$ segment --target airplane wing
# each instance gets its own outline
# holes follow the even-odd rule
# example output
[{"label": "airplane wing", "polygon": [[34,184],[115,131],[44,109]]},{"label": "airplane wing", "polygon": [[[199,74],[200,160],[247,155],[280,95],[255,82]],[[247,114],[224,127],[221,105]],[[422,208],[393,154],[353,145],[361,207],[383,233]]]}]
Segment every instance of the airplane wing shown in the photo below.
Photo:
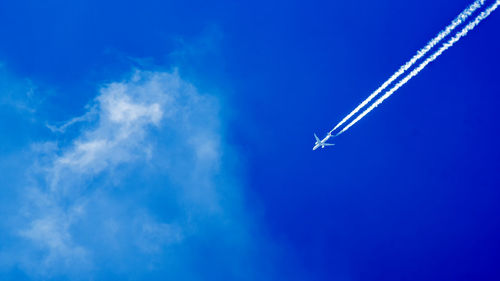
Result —
[{"label": "airplane wing", "polygon": [[322,144],[325,146],[333,146],[336,144],[327,143]]},{"label": "airplane wing", "polygon": [[320,140],[315,133],[314,136],[317,142],[320,142]]}]

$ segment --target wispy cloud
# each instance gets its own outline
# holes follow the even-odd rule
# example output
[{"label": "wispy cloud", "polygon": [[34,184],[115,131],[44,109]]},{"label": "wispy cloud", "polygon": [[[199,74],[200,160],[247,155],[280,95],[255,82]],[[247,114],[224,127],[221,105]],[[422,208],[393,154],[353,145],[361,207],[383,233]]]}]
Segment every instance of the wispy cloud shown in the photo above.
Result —
[{"label": "wispy cloud", "polygon": [[[132,272],[162,272],[161,277],[188,280],[217,280],[218,276],[235,277],[257,251],[246,230],[253,224],[241,207],[240,183],[233,175],[228,163],[232,154],[224,142],[224,132],[219,113],[219,104],[215,97],[201,93],[191,84],[183,80],[177,72],[161,72],[137,70],[125,80],[104,85],[83,116],[74,118],[59,127],[53,141],[32,145],[32,163],[28,168],[18,215],[8,226],[15,250],[4,250],[3,255],[33,276],[72,276],[87,279],[102,271],[120,275]],[[84,122],[76,136],[64,137],[65,129],[76,122]],[[220,262],[225,264],[223,269],[217,267]]]},{"label": "wispy cloud", "polygon": [[29,79],[22,79],[15,77],[9,73],[8,69],[4,64],[0,62],[0,106],[5,105],[13,107],[17,109],[26,113],[32,114],[36,111],[36,106],[40,104],[41,100],[35,94],[37,88],[35,84]]}]

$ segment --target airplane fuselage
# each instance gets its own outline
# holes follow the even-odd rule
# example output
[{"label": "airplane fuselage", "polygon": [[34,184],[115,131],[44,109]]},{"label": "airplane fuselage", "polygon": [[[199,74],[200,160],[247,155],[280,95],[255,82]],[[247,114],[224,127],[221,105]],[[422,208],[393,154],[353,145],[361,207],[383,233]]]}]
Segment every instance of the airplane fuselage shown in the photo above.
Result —
[{"label": "airplane fuselage", "polygon": [[325,144],[332,135],[328,134],[327,135],[324,139],[323,139],[319,141],[316,141],[315,146],[314,145],[313,150],[315,150],[319,148],[319,147],[324,148],[325,146]]}]

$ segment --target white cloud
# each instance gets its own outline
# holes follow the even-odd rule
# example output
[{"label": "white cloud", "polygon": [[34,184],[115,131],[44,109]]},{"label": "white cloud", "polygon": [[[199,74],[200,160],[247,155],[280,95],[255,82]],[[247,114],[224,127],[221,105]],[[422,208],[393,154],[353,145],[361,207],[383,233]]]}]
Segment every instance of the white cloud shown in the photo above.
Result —
[{"label": "white cloud", "polygon": [[89,264],[88,253],[82,246],[76,245],[68,231],[71,223],[63,214],[54,214],[33,220],[27,229],[20,232],[21,236],[31,241],[35,248],[47,252],[41,260],[38,260],[38,264],[34,262],[29,263],[29,266],[37,269],[38,273],[47,274],[56,268],[65,269],[69,268],[88,269]]},{"label": "white cloud", "polygon": [[35,113],[37,104],[38,106],[41,102],[37,96],[36,98],[36,93],[38,89],[32,81],[28,79],[20,79],[13,76],[8,72],[7,68],[4,64],[0,62],[0,106],[5,105],[10,106],[30,115]]},{"label": "white cloud", "polygon": [[[199,93],[194,86],[182,80],[177,72],[151,72],[137,70],[129,79],[104,85],[84,116],[73,118],[58,131],[64,137],[64,129],[74,121],[86,123],[70,141],[56,141],[34,145],[34,162],[29,177],[30,187],[25,189],[26,196],[22,205],[21,223],[13,225],[24,246],[14,254],[21,266],[32,274],[45,276],[70,275],[75,272],[84,279],[106,267],[112,271],[128,272],[131,266],[136,270],[168,270],[170,277],[184,274],[197,280],[191,255],[192,247],[207,237],[218,238],[212,243],[214,260],[207,259],[206,264],[217,263],[217,259],[228,258],[220,251],[237,250],[242,255],[252,247],[245,230],[248,222],[240,207],[239,184],[223,161],[232,154],[224,143],[218,103],[215,97]],[[243,267],[241,258],[232,257],[225,260],[229,266]]]}]

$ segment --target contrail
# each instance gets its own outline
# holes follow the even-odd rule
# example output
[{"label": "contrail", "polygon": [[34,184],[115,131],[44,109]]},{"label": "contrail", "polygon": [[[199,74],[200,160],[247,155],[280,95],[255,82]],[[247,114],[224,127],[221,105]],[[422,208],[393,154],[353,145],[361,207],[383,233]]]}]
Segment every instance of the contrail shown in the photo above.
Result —
[{"label": "contrail", "polygon": [[485,0],[477,0],[467,8],[452,21],[452,23],[439,33],[437,36],[427,43],[427,45],[418,51],[410,60],[400,67],[398,71],[396,72],[375,91],[366,99],[360,104],[350,113],[335,126],[329,133],[330,134],[335,130],[342,125],[361,109],[365,106],[382,91],[386,88],[395,80],[412,66],[415,62],[421,58],[431,49],[443,39],[449,35],[456,27],[462,23],[479,8],[484,4]]},{"label": "contrail", "polygon": [[338,133],[335,135],[337,136],[346,131],[366,115],[388,98],[402,86],[407,83],[410,79],[414,77],[430,63],[438,57],[445,51],[452,46],[463,37],[470,31],[474,29],[479,23],[490,15],[500,4],[500,0],[495,0],[497,1],[475,18],[476,19],[468,24],[458,33],[447,42],[442,45],[441,48],[429,57],[416,68],[412,71],[405,77],[396,84],[393,88],[388,91],[381,97],[377,100],[369,107],[365,110],[346,126]]}]

